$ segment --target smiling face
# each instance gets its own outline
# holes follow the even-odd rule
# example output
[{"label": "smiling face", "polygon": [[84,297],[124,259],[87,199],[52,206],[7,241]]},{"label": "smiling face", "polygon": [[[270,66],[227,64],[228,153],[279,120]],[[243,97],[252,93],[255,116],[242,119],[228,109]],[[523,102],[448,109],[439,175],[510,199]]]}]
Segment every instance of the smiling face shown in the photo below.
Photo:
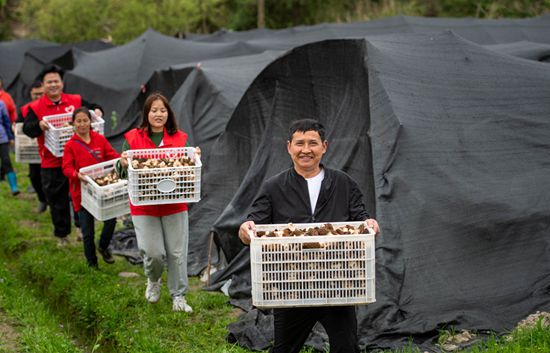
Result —
[{"label": "smiling face", "polygon": [[322,156],[326,153],[328,145],[328,141],[322,141],[318,131],[297,131],[293,133],[291,141],[287,141],[287,148],[288,152],[291,157],[296,172],[306,178],[312,177],[316,175],[320,172],[320,164]]},{"label": "smiling face", "polygon": [[49,99],[55,102],[60,100],[64,85],[60,75],[57,73],[47,73],[43,79],[44,88],[44,92]]},{"label": "smiling face", "polygon": [[151,107],[148,113],[148,121],[152,132],[162,132],[166,123],[168,119],[168,110],[164,104],[162,100],[159,99],[152,102]]},{"label": "smiling face", "polygon": [[76,134],[81,137],[85,137],[89,136],[91,125],[91,121],[87,114],[83,112],[78,112],[75,116],[73,123],[73,126]]}]

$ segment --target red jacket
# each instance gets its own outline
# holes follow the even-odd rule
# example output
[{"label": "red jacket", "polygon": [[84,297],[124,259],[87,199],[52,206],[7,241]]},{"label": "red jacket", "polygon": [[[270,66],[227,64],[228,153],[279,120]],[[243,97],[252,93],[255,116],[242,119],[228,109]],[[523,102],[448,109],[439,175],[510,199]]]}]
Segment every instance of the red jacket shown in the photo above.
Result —
[{"label": "red jacket", "polygon": [[23,119],[27,116],[29,107],[30,105],[30,103],[28,103],[24,105],[20,108],[21,114],[21,118]]},{"label": "red jacket", "polygon": [[[117,158],[120,156],[112,147],[104,136],[93,131],[90,131],[91,140],[88,144],[75,134],[66,143],[62,160],[63,162],[62,167],[64,175],[68,178],[69,182],[70,192],[75,212],[79,211],[81,207],[81,190],[80,181],[77,173],[81,168]],[[98,159],[94,158],[90,152],[82,144],[86,146],[97,155]]]},{"label": "red jacket", "polygon": [[[35,114],[39,121],[43,120],[44,116],[54,115],[58,114],[69,113],[82,106],[82,99],[80,95],[67,94],[62,93],[60,102],[57,104],[53,103],[45,94],[41,98],[30,103],[29,107]],[[56,168],[62,166],[62,157],[56,157],[44,146],[44,133],[41,133],[37,138],[41,160],[41,164],[42,168]]]},{"label": "red jacket", "polygon": [[[160,217],[169,215],[188,210],[187,204],[183,203],[154,205],[135,206],[130,202],[131,215],[143,215]],[[148,135],[147,131],[139,128],[135,128],[124,135],[128,144],[132,150],[137,149],[152,149],[157,148]],[[174,135],[169,135],[164,128],[163,144],[161,148],[166,148],[185,147],[187,139],[187,134],[181,131],[176,132]]]},{"label": "red jacket", "polygon": [[5,104],[12,124],[14,123],[17,117],[17,113],[15,104],[10,94],[3,90],[0,90],[0,100],[2,100]]}]

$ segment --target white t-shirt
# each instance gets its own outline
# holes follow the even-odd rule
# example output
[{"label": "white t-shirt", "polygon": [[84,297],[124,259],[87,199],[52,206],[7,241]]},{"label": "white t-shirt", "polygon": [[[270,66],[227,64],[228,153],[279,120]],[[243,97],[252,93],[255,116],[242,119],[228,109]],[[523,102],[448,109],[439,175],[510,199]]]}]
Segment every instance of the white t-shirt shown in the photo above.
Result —
[{"label": "white t-shirt", "polygon": [[308,189],[311,207],[311,211],[313,215],[316,205],[320,191],[322,182],[324,178],[325,172],[324,174],[324,169],[321,169],[321,172],[317,175],[311,178],[306,178],[306,180],[308,184]]}]

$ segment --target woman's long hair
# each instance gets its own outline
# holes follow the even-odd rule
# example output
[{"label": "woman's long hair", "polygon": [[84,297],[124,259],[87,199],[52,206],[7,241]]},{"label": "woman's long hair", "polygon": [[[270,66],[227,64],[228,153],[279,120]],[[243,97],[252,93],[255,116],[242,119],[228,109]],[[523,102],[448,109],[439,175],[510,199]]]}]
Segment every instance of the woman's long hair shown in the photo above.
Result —
[{"label": "woman's long hair", "polygon": [[155,92],[149,95],[145,101],[143,109],[143,119],[140,127],[143,131],[147,130],[150,135],[152,132],[148,118],[148,115],[151,109],[152,105],[154,101],[158,100],[162,101],[168,112],[168,117],[165,126],[166,130],[169,135],[175,134],[178,130],[177,121],[176,123],[175,115],[172,110],[166,97],[165,97],[159,92]]}]

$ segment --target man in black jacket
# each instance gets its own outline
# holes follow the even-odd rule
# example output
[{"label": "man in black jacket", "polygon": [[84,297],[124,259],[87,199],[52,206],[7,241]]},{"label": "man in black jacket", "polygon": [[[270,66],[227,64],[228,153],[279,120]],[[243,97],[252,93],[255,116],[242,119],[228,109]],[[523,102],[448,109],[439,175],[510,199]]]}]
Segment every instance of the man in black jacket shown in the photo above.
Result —
[{"label": "man in black jacket", "polygon": [[[363,196],[356,182],[346,173],[328,168],[321,164],[321,159],[328,147],[323,126],[315,120],[305,119],[294,122],[290,128],[290,136],[287,142],[287,149],[294,166],[266,180],[253,204],[247,220],[240,226],[239,237],[244,244],[250,244],[250,232],[255,233],[255,224],[305,223],[363,221],[378,234],[379,228],[377,221],[369,217],[363,202]],[[274,344],[270,353],[298,353],[301,349],[315,323],[320,322],[328,333],[331,353],[352,353],[358,351],[357,338],[357,324],[354,306],[337,306],[335,307],[310,307],[274,309]]]}]

